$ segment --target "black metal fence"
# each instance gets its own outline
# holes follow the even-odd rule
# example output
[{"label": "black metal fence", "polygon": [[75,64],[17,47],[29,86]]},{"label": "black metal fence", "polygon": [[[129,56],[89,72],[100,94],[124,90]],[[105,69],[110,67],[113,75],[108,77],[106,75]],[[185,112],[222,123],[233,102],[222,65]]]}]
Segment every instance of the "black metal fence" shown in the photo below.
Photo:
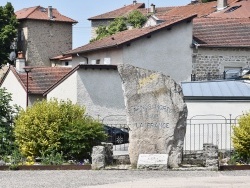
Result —
[{"label": "black metal fence", "polygon": [[231,151],[233,150],[232,139],[231,140],[233,131],[232,127],[237,125],[238,123],[238,119],[239,117],[232,118],[230,114],[229,118],[219,115],[197,115],[187,120],[186,134],[184,142],[184,151],[193,151],[202,150],[204,142],[205,143],[211,143],[218,146],[218,149],[223,151]]},{"label": "black metal fence", "polygon": [[129,134],[129,128],[126,122],[126,116],[124,115],[109,115],[111,116],[107,116],[102,119],[102,123],[104,124],[105,131],[107,134],[108,135],[107,142],[112,143],[113,143],[113,151],[115,152],[119,152],[122,154],[123,152],[128,150]]},{"label": "black metal fence", "polygon": [[[232,136],[232,127],[237,125],[239,116],[233,118],[229,114],[229,118],[219,115],[208,114],[210,115],[197,115],[187,120],[186,125],[186,135],[184,141],[184,149],[183,147],[184,152],[189,152],[201,150],[203,149],[203,143],[211,143],[218,146],[218,149],[224,151],[232,151],[233,147],[231,138]],[[126,116],[109,116],[103,119],[104,124],[112,128],[113,127],[123,130],[129,131],[129,128],[126,123]],[[126,151],[128,148],[128,144],[129,140],[126,140],[127,136],[123,136],[123,140],[127,141],[123,143],[116,142],[117,138],[119,138],[119,134],[115,134],[115,132],[110,133],[116,136],[111,136],[112,140],[108,140],[108,142],[112,142],[114,145],[114,151]],[[117,118],[121,120],[118,124]],[[110,118],[108,122],[107,118]]]}]

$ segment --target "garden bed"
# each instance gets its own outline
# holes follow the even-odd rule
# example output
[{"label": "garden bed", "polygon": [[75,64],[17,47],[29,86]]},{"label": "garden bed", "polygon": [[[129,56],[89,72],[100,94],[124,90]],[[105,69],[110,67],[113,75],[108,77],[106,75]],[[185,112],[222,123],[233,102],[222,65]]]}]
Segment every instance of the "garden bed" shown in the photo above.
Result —
[{"label": "garden bed", "polygon": [[225,171],[240,170],[250,170],[250,165],[222,165],[224,166],[220,166],[219,169],[221,171]]},{"label": "garden bed", "polygon": [[[91,165],[21,165],[23,166],[18,166],[18,169],[15,170],[91,170]],[[0,166],[0,170],[10,170],[10,166]]]}]

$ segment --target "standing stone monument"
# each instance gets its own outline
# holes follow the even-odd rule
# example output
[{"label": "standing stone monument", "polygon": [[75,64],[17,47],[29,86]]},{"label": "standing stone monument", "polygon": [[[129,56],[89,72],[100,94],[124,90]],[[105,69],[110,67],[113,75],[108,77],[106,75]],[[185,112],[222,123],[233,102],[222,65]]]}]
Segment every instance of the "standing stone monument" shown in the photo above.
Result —
[{"label": "standing stone monument", "polygon": [[127,116],[127,122],[130,128],[129,137],[129,152],[130,160],[132,165],[137,165],[140,154],[167,154],[168,160],[167,166],[171,168],[177,168],[181,162],[182,151],[186,129],[187,108],[185,102],[184,104],[182,89],[174,80],[169,77],[158,72],[143,69],[126,64],[122,64],[118,66],[118,70],[121,77]]}]

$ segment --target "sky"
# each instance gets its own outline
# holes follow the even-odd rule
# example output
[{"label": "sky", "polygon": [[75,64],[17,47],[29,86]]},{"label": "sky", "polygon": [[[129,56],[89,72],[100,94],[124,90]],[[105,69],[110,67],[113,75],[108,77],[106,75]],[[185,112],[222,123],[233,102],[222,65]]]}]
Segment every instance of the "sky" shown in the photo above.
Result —
[{"label": "sky", "polygon": [[[73,26],[73,49],[86,44],[89,43],[91,31],[91,23],[88,18],[104,13],[123,7],[125,5],[133,4],[133,0],[70,0],[72,1],[66,0],[0,0],[0,6],[5,6],[7,2],[11,2],[12,5],[16,11],[26,8],[37,6],[41,6],[46,8],[50,6],[57,9],[60,13],[79,22]],[[191,0],[137,0],[138,3],[145,3],[146,7],[151,6],[149,5],[154,4],[158,7],[164,7],[185,5],[191,2]]]}]

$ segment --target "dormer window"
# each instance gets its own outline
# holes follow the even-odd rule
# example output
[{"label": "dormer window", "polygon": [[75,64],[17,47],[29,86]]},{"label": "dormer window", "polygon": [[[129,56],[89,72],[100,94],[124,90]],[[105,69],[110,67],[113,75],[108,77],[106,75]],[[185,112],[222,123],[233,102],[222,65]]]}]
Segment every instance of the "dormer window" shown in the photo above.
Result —
[{"label": "dormer window", "polygon": [[234,11],[241,7],[241,5],[237,6],[234,6],[225,11],[225,13],[229,13]]}]

